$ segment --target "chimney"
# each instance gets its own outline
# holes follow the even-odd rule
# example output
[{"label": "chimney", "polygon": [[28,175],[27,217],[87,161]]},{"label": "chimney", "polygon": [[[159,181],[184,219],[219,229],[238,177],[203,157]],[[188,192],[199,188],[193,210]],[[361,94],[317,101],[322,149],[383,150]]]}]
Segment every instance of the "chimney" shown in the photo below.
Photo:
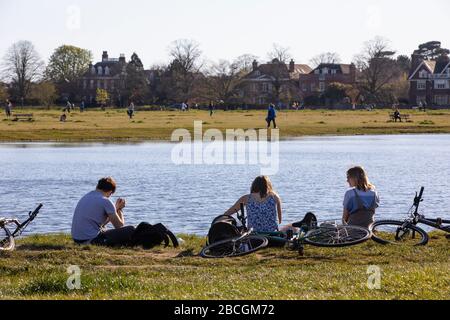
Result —
[{"label": "chimney", "polygon": [[252,64],[253,70],[254,71],[256,71],[258,68],[258,63],[255,59]]},{"label": "chimney", "polygon": [[103,51],[102,58],[102,62],[109,60],[108,59],[108,55],[107,51]]},{"label": "chimney", "polygon": [[356,82],[356,67],[354,63],[351,63],[350,66],[350,74],[352,82]]},{"label": "chimney", "polygon": [[289,72],[292,73],[295,71],[295,63],[293,59],[292,58],[289,64]]},{"label": "chimney", "polygon": [[125,54],[120,54],[119,61],[121,63],[125,63],[126,62],[125,58]]}]

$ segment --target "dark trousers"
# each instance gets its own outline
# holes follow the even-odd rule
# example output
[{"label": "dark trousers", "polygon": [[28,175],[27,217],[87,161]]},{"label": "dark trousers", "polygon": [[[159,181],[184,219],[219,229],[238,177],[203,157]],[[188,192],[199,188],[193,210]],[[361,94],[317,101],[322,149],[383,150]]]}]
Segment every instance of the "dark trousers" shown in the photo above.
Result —
[{"label": "dark trousers", "polygon": [[273,122],[273,124],[274,128],[278,127],[276,126],[276,122],[275,118],[273,119],[269,119],[267,120],[268,126],[269,129],[271,123]]},{"label": "dark trousers", "polygon": [[135,226],[129,226],[118,229],[114,229],[103,232],[101,234],[91,241],[91,244],[96,245],[112,247],[125,246],[129,245],[131,241],[132,236],[135,230]]}]

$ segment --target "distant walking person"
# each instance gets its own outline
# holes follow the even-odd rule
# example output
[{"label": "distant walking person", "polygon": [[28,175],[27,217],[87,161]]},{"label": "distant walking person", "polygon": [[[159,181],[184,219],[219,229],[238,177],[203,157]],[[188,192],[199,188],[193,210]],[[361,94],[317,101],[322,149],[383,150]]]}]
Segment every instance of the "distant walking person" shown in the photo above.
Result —
[{"label": "distant walking person", "polygon": [[187,110],[187,106],[185,102],[184,101],[181,105],[181,111],[184,112]]},{"label": "distant walking person", "polygon": [[212,117],[214,112],[214,105],[212,101],[210,101],[209,106],[208,108],[210,113],[210,117]]},{"label": "distant walking person", "polygon": [[8,100],[6,100],[5,111],[6,117],[9,118],[11,117],[12,109],[12,103]]},{"label": "distant walking person", "polygon": [[81,113],[84,112],[85,108],[85,103],[83,99],[80,105],[80,111]]},{"label": "distant walking person", "polygon": [[268,126],[269,129],[272,122],[273,122],[274,129],[278,128],[277,127],[276,122],[276,117],[277,117],[275,108],[273,104],[270,104],[268,111],[268,115],[266,119]]},{"label": "distant walking person", "polygon": [[72,105],[69,100],[68,100],[66,104],[65,110],[64,108],[63,111],[66,112],[66,110],[69,114],[71,112],[72,106]]},{"label": "distant walking person", "polygon": [[132,119],[134,115],[135,109],[134,103],[132,102],[131,102],[127,110],[127,113],[130,119]]}]

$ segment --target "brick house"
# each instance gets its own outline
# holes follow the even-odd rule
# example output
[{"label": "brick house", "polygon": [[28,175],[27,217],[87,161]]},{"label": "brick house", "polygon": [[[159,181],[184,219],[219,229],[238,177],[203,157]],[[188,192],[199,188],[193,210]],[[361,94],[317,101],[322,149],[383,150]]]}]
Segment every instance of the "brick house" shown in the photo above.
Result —
[{"label": "brick house", "polygon": [[331,83],[339,83],[353,85],[356,83],[356,68],[354,64],[327,64],[323,63],[310,72],[309,73],[300,75],[299,80],[299,87],[303,98],[320,94],[324,92]]},{"label": "brick house", "polygon": [[429,106],[450,106],[450,60],[447,55],[443,55],[435,60],[425,60],[421,55],[413,54],[412,56],[411,71],[408,79],[410,84],[409,97],[411,104],[417,106],[421,104]]},{"label": "brick house", "polygon": [[122,100],[121,93],[125,85],[126,71],[127,62],[124,55],[122,53],[119,58],[109,58],[107,51],[104,51],[102,57],[102,61],[95,64],[96,65],[90,64],[89,69],[79,80],[78,84],[79,90],[79,95],[82,101],[83,100],[89,105],[95,104],[96,92],[98,88],[108,91],[111,102],[120,105],[122,104]]},{"label": "brick house", "polygon": [[247,104],[258,105],[265,105],[271,103],[288,103],[291,101],[299,99],[298,83],[300,75],[309,73],[311,69],[308,65],[302,64],[297,64],[292,60],[287,64],[276,59],[266,64],[260,64],[255,60],[252,66],[252,71],[243,77],[238,87],[239,95],[242,101]]}]

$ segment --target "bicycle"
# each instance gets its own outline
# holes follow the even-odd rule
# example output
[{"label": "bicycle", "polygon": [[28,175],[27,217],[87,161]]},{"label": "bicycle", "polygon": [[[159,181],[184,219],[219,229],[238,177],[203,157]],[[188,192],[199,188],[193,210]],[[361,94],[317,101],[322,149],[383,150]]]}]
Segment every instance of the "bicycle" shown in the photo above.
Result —
[{"label": "bicycle", "polygon": [[[429,219],[419,213],[419,205],[423,200],[424,186],[420,190],[419,194],[416,192],[413,203],[408,212],[409,217],[403,221],[393,220],[382,220],[375,222],[372,228],[373,240],[382,244],[391,244],[416,246],[425,245],[429,242],[429,237],[426,231],[416,225],[418,224],[422,224],[447,232],[447,239],[450,235],[450,220],[444,220],[440,218],[434,219]],[[419,238],[415,236],[419,234]]]},{"label": "bicycle", "polygon": [[[35,210],[29,212],[27,220],[21,223],[16,219],[12,219],[0,218],[0,251],[13,251],[15,248],[15,238],[19,237],[30,223],[35,219],[43,205],[39,204]],[[15,229],[12,233],[9,229],[9,226],[15,226]]]},{"label": "bicycle", "polygon": [[246,228],[246,219],[242,204],[241,204],[241,213],[237,215],[242,225],[243,234],[241,236],[216,242],[204,247],[200,253],[203,258],[219,258],[243,256],[255,252],[268,246],[270,242],[276,243],[276,246],[283,246],[289,249],[298,251],[302,257],[304,253],[304,244],[308,244],[320,247],[340,247],[356,245],[371,239],[371,232],[365,228],[354,226],[331,224],[323,224],[317,227],[317,218],[312,213],[308,213],[303,220],[292,225],[299,230],[296,234],[291,230],[284,232],[262,233],[256,233]]}]

